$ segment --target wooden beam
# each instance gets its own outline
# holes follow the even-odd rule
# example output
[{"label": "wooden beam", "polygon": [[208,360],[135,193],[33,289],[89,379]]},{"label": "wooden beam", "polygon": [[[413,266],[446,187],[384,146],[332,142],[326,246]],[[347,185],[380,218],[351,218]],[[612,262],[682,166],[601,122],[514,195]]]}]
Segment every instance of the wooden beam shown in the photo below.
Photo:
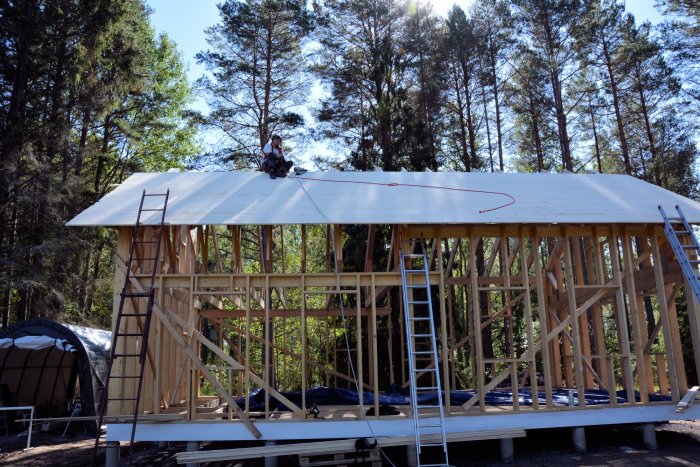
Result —
[{"label": "wooden beam", "polygon": [[[215,318],[238,318],[246,316],[245,310],[235,309],[237,310],[201,310],[198,314],[202,317],[214,319]],[[342,317],[343,314],[341,308],[323,309],[311,309],[305,308],[304,313],[305,317]],[[277,318],[297,318],[301,317],[302,309],[272,309],[269,313],[270,317]],[[392,309],[383,307],[375,309],[378,316],[389,316]],[[265,318],[264,310],[251,310],[249,316],[253,318]],[[367,308],[361,308],[361,316],[366,317],[371,316],[372,312],[372,307]]]},{"label": "wooden beam", "polygon": [[[272,457],[309,454],[331,454],[341,452],[356,452],[356,439],[344,439],[340,440],[313,442],[244,448],[176,453],[177,464],[184,464],[249,459],[261,457]],[[507,438],[526,437],[525,430],[518,428],[505,428],[458,433],[446,433],[446,442],[458,442]],[[415,443],[415,436],[405,436],[383,437],[374,438],[379,448],[409,445]],[[441,442],[441,434],[421,436],[421,440],[427,443]]]}]

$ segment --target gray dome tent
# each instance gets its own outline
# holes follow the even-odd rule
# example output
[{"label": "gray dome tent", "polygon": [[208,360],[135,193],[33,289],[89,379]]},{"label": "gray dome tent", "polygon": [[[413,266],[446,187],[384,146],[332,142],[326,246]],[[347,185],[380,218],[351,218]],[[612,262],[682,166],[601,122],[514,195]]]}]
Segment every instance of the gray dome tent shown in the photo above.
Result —
[{"label": "gray dome tent", "polygon": [[42,319],[34,319],[20,322],[0,332],[0,384],[5,405],[35,405],[38,416],[56,416],[67,415],[67,402],[79,398],[82,402],[82,415],[95,415],[104,388],[111,341],[111,332],[107,331],[59,323]]}]

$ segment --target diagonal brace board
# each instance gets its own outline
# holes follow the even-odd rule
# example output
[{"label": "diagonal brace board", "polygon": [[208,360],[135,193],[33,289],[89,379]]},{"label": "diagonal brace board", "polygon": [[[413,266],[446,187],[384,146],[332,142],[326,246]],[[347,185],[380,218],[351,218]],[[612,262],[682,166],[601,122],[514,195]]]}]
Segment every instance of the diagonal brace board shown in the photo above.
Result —
[{"label": "diagonal brace board", "polygon": [[[202,362],[175,327],[168,317],[155,302],[152,311],[156,314],[161,321],[178,343],[185,351],[196,369],[201,372],[205,377],[215,388],[220,395],[227,401],[237,414],[241,420],[257,439],[261,438],[262,434],[258,431],[244,411],[238,406],[233,398],[221,385]],[[144,289],[137,279],[130,277],[131,284],[142,293]],[[117,257],[117,265],[120,269],[125,270],[126,266],[122,260]]]}]

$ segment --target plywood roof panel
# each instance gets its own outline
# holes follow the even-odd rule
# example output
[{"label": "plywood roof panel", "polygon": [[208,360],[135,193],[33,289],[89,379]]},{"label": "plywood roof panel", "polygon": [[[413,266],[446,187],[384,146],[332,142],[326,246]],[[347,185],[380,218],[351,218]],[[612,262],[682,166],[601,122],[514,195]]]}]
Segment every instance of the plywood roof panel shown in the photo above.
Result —
[{"label": "plywood roof panel", "polygon": [[[269,225],[292,224],[477,224],[489,223],[508,224],[592,223],[601,224],[624,223],[640,224],[662,222],[657,207],[661,203],[669,213],[677,203],[691,222],[700,223],[700,204],[694,201],[632,177],[623,175],[606,175],[422,172],[311,172],[299,177],[271,180],[267,174],[256,172],[135,173],[95,204],[69,222],[69,226],[127,226],[135,223],[142,190],[150,193],[171,191],[165,222],[172,225]],[[143,223],[158,224],[158,215],[153,215]]]}]

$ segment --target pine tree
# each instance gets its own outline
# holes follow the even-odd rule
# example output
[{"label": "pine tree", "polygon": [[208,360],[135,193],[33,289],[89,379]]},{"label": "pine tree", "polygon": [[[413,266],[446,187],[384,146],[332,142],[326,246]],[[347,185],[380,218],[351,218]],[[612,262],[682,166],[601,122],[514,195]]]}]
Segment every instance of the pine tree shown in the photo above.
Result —
[{"label": "pine tree", "polygon": [[304,124],[304,119],[296,109],[304,103],[308,95],[308,83],[304,72],[307,65],[302,52],[302,43],[312,29],[312,16],[303,0],[228,0],[219,5],[221,22],[207,30],[208,40],[211,50],[198,54],[197,59],[206,65],[214,76],[202,78],[199,83],[206,93],[211,112],[207,120],[210,126],[220,129],[227,142],[217,155],[220,162],[229,162],[237,168],[259,167],[262,147],[275,133],[285,138],[294,136]]},{"label": "pine tree", "polygon": [[522,39],[534,53],[538,54],[540,62],[545,65],[550,79],[549,99],[556,119],[560,148],[562,169],[574,172],[574,162],[569,125],[569,115],[576,103],[569,104],[565,101],[567,81],[573,77],[576,66],[576,59],[573,49],[572,33],[577,27],[583,12],[583,6],[581,0],[514,0]]},{"label": "pine tree", "polygon": [[400,41],[405,31],[408,8],[405,2],[400,0],[333,0],[326,2],[319,39],[322,46],[318,64],[314,69],[317,74],[329,88],[330,97],[323,102],[318,118],[324,125],[324,135],[344,142],[352,151],[350,160],[353,167],[360,170],[371,170],[378,167],[388,171],[399,169],[396,132],[400,127],[407,89],[405,80],[407,67],[405,54]]}]

